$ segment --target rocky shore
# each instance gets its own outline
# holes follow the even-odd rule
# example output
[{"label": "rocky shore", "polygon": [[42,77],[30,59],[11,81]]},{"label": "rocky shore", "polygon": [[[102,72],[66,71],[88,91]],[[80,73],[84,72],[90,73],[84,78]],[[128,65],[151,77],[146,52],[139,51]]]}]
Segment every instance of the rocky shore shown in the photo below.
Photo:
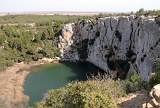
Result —
[{"label": "rocky shore", "polygon": [[25,79],[30,72],[31,68],[32,68],[39,65],[49,63],[57,63],[60,61],[57,59],[52,59],[44,58],[40,60],[35,62],[32,62],[28,64],[21,62],[23,63],[18,63],[10,67],[9,67],[5,70],[1,72],[0,73],[0,108],[26,108],[28,103],[29,97],[25,95],[23,91],[24,91],[23,84],[24,86]]}]

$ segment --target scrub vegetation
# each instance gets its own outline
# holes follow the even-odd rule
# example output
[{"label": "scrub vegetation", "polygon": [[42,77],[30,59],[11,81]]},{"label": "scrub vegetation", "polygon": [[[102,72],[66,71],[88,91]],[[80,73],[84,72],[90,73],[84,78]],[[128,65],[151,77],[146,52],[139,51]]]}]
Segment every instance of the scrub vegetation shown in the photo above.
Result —
[{"label": "scrub vegetation", "polygon": [[54,90],[50,90],[47,95],[42,102],[36,104],[35,107],[36,108],[117,108],[117,104],[116,103],[117,99],[125,95],[125,91],[123,89],[121,85],[118,81],[116,81],[109,79],[93,79],[91,80],[78,82],[74,82],[69,84],[63,88],[58,89]]},{"label": "scrub vegetation", "polygon": [[[51,58],[55,58],[53,57],[59,56],[59,50],[54,46],[53,39],[55,39],[57,38],[53,36],[59,31],[57,29],[61,30],[58,28],[57,27],[52,29],[51,25],[46,26],[46,30],[33,30],[34,28],[27,29],[26,27],[19,25],[16,26],[1,26],[0,33],[0,69],[4,69],[5,67],[10,66],[15,63],[24,61],[25,62],[36,61],[44,57]],[[57,24],[58,23],[54,23],[53,26]]]},{"label": "scrub vegetation", "polygon": [[154,67],[156,67],[151,78],[149,83],[151,84],[149,84],[150,86],[151,89],[154,85],[160,84],[160,61],[158,59],[155,65],[157,65]]},{"label": "scrub vegetation", "polygon": [[143,82],[140,78],[138,74],[134,73],[136,74],[132,74],[128,79],[124,80],[114,80],[110,78],[106,75],[99,75],[88,79],[87,81],[73,82],[62,88],[52,90],[51,89],[41,102],[35,104],[34,108],[117,108],[118,106],[118,99],[122,97],[127,96],[128,93],[135,92],[144,89]]},{"label": "scrub vegetation", "polygon": [[159,78],[159,71],[156,71],[156,74],[151,78],[150,82],[146,82],[142,81],[139,75],[135,72],[129,76],[126,80],[114,80],[108,77],[108,75],[102,75],[94,76],[90,78],[86,81],[79,81],[73,82],[69,84],[64,87],[58,89],[50,90],[41,102],[35,103],[36,104],[32,107],[35,108],[118,108],[119,106],[118,102],[121,97],[124,97],[128,95],[126,94],[133,93],[138,91],[142,91],[146,90],[150,91],[153,85],[160,83]]},{"label": "scrub vegetation", "polygon": [[70,22],[74,22],[88,17],[80,16],[72,16],[52,15],[54,16],[48,15],[8,15],[6,16],[1,16],[0,19],[0,70],[4,69],[7,67],[19,62],[25,62],[36,61],[44,57],[51,58],[57,57],[61,54],[59,54],[59,50],[57,47],[58,36],[60,35],[60,32],[63,25]]},{"label": "scrub vegetation", "polygon": [[104,13],[99,13],[101,14],[94,16],[97,18],[107,17],[116,16],[127,16],[131,15],[142,16],[160,16],[160,10],[145,10],[142,8],[140,9],[139,10],[135,12],[121,13],[106,13],[108,14]]},{"label": "scrub vegetation", "polygon": [[5,16],[1,16],[0,19],[0,24],[10,24],[8,23],[12,24],[16,23],[19,24],[32,23],[36,23],[38,25],[45,25],[45,23],[47,23],[51,21],[60,21],[64,23],[75,22],[79,20],[89,18],[89,16],[81,16],[71,15],[73,16],[67,15],[7,15]]}]

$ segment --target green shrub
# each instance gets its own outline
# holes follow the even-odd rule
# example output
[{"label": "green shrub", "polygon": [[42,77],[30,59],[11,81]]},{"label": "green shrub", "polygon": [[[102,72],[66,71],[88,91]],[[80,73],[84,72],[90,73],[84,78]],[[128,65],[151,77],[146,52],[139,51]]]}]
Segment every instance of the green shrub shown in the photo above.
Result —
[{"label": "green shrub", "polygon": [[127,93],[134,92],[141,90],[143,88],[147,88],[144,86],[147,86],[146,82],[142,81],[140,77],[137,73],[134,72],[129,78],[124,81],[123,82],[124,86],[125,84],[125,88]]},{"label": "green shrub", "polygon": [[149,84],[150,82],[150,86],[151,88],[156,85],[160,83],[160,73],[156,74],[151,78]]},{"label": "green shrub", "polygon": [[105,87],[100,87],[102,86],[96,84],[98,83],[98,84],[101,82],[97,81],[99,82],[92,81],[88,81],[83,83],[79,82],[78,82],[74,84],[68,86],[67,89],[68,89],[67,92],[67,96],[64,101],[65,105],[69,108],[104,108],[106,107],[111,108],[115,108],[116,106],[116,105],[113,99],[109,93],[109,91],[108,93]]},{"label": "green shrub", "polygon": [[155,69],[154,74],[151,78],[149,82],[150,88],[151,88],[156,85],[160,83],[160,64],[159,60],[156,64],[156,68]]},{"label": "green shrub", "polygon": [[66,87],[55,90],[53,90],[49,91],[47,97],[41,102],[36,104],[36,108],[117,108],[116,101],[118,98],[125,95],[125,93],[123,89],[119,83],[119,81],[115,81],[110,79],[104,79],[102,80],[91,80],[80,82],[74,82],[67,85]]},{"label": "green shrub", "polygon": [[[37,61],[37,60],[45,57],[52,58],[56,57],[60,55],[59,50],[56,45],[53,44],[53,40],[56,40],[50,38],[55,36],[54,35],[52,32],[52,25],[49,25],[45,28],[48,30],[37,30],[36,32],[28,29],[27,27],[24,27],[20,25],[18,26],[4,26],[3,29],[0,30],[0,58],[4,58],[2,59],[0,59],[0,70],[2,70],[11,65],[18,62],[24,62]],[[59,27],[57,30],[58,30],[61,28]],[[39,51],[42,50],[44,51]]]}]

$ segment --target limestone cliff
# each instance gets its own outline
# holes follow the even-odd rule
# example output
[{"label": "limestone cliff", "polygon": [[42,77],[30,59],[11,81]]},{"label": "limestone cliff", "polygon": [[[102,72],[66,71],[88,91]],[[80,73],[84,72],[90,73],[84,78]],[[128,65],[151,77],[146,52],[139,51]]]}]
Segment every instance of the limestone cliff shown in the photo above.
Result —
[{"label": "limestone cliff", "polygon": [[160,25],[158,20],[147,18],[131,16],[126,17],[110,17],[102,18],[95,20],[84,20],[80,22],[72,24],[68,24],[63,27],[61,36],[59,38],[59,43],[58,47],[59,47],[61,52],[61,56],[63,60],[76,61],[87,61],[94,64],[102,69],[106,71],[117,72],[116,74],[122,78],[126,77],[126,72],[135,70],[140,73],[142,79],[147,81],[148,80],[153,69],[154,63],[156,59],[160,57]]}]

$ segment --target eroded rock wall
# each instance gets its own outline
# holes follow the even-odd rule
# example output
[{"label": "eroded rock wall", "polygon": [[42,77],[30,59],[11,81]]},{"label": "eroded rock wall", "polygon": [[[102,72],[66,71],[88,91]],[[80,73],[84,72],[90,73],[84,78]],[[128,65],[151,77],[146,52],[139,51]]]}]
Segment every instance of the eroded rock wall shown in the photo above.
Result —
[{"label": "eroded rock wall", "polygon": [[[111,17],[101,18],[97,20],[93,20],[83,21],[73,24],[66,24],[62,30],[62,34],[59,39],[59,47],[61,52],[61,56],[63,60],[74,61],[87,61],[92,63],[99,67],[105,71],[112,70],[112,72],[116,71],[116,74],[122,78],[126,77],[126,72],[134,70],[140,73],[142,80],[149,80],[150,74],[152,72],[154,63],[160,55],[160,26],[159,22],[154,19],[145,18],[132,16],[126,17]],[[132,70],[131,69],[132,66]]]}]

